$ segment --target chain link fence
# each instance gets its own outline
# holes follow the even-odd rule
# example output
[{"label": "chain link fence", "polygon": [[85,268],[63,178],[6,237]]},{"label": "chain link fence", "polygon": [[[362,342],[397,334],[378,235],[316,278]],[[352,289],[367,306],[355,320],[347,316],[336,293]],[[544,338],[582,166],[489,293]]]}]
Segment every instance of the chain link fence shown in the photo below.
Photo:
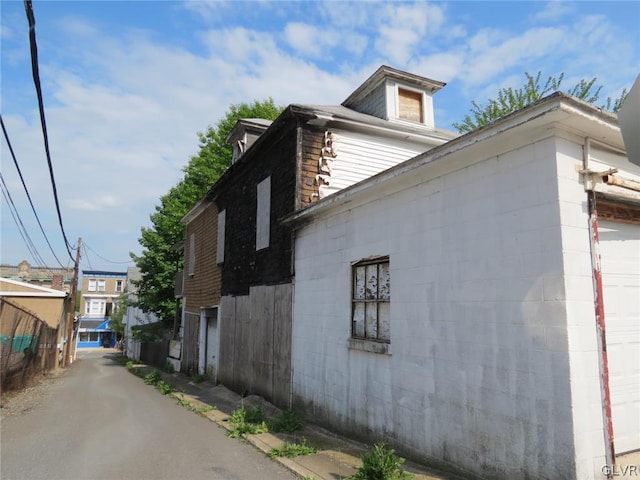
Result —
[{"label": "chain link fence", "polygon": [[3,392],[24,387],[37,375],[57,367],[58,359],[58,329],[51,327],[31,312],[5,298],[0,298],[0,362],[1,386]]}]

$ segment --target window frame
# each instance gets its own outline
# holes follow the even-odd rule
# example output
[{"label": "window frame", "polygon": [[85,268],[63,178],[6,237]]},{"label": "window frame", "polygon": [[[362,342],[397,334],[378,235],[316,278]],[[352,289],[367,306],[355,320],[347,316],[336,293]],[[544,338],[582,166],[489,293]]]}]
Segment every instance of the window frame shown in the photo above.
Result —
[{"label": "window frame", "polygon": [[[391,344],[390,329],[391,280],[390,271],[390,256],[379,256],[361,260],[351,265],[351,306],[350,329],[350,347],[380,353],[390,353],[388,346]],[[376,265],[376,291],[375,298],[366,298],[367,294],[366,285],[366,267]],[[367,327],[367,305],[375,304],[376,314],[376,321],[375,336],[368,336]],[[365,266],[365,275],[364,296],[357,294],[357,270]],[[388,280],[387,292],[382,292],[380,287],[381,267],[386,264]],[[363,334],[358,333],[356,314],[359,304],[363,304],[362,321]],[[381,329],[381,305],[386,305],[387,329]]]},{"label": "window frame", "polygon": [[85,301],[85,315],[92,317],[100,316],[104,316],[106,312],[106,300],[102,298],[90,298]]}]

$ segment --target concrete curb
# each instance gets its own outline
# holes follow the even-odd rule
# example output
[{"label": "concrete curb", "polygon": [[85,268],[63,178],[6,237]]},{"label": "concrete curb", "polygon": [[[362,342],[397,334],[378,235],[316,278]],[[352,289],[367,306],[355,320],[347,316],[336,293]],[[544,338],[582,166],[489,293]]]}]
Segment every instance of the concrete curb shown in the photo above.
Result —
[{"label": "concrete curb", "polygon": [[[249,435],[242,439],[267,455],[273,448],[281,447],[286,441],[292,442],[306,437],[317,449],[319,453],[291,458],[277,457],[273,459],[301,478],[320,480],[340,480],[356,474],[361,462],[360,458],[370,447],[332,433],[314,425],[305,423],[304,429],[294,435],[265,433]],[[132,367],[146,373],[157,371],[162,375],[162,379],[176,388],[175,392],[168,394],[178,403],[209,420],[229,432],[232,428],[227,420],[233,410],[242,406],[252,407],[258,405],[264,407],[270,417],[280,410],[262,399],[254,396],[244,398],[220,385],[214,385],[208,382],[196,383],[179,373],[167,373],[148,365],[137,363]],[[407,461],[403,466],[404,470],[414,475],[414,480],[472,480],[478,477],[450,471],[442,471]]]}]

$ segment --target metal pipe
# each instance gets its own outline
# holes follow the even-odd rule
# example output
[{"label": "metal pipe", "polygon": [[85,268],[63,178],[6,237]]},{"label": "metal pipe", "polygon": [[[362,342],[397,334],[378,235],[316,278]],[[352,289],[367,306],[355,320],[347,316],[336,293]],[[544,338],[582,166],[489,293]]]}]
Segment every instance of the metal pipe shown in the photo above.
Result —
[{"label": "metal pipe", "polygon": [[614,185],[636,191],[640,191],[640,182],[634,180],[617,177],[610,175],[604,175],[602,178],[605,183],[609,185]]},{"label": "metal pipe", "polygon": [[[599,361],[601,393],[605,432],[606,461],[608,465],[615,465],[614,434],[611,407],[611,399],[609,383],[608,357],[606,339],[606,331],[601,264],[599,249],[598,219],[594,192],[589,192],[589,228],[593,275],[593,282],[595,298],[594,300],[595,308]],[[612,478],[611,474],[607,474],[607,478]]]}]

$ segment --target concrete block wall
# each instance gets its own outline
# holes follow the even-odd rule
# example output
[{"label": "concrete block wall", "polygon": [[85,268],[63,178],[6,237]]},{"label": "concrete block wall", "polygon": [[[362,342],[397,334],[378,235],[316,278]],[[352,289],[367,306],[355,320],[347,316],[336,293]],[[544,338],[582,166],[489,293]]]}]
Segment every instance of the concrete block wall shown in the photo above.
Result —
[{"label": "concrete block wall", "polygon": [[[568,309],[586,308],[588,292],[566,305],[566,290],[576,295],[581,282],[569,285],[564,277],[563,234],[558,189],[558,168],[555,139],[550,138],[486,160],[353,209],[314,222],[297,233],[293,337],[293,404],[331,427],[359,437],[384,439],[406,455],[453,463],[488,478],[576,478],[573,408],[583,408],[572,400],[570,341],[567,325]],[[373,255],[390,255],[391,282],[391,355],[349,349],[351,302],[351,263]]]}]

